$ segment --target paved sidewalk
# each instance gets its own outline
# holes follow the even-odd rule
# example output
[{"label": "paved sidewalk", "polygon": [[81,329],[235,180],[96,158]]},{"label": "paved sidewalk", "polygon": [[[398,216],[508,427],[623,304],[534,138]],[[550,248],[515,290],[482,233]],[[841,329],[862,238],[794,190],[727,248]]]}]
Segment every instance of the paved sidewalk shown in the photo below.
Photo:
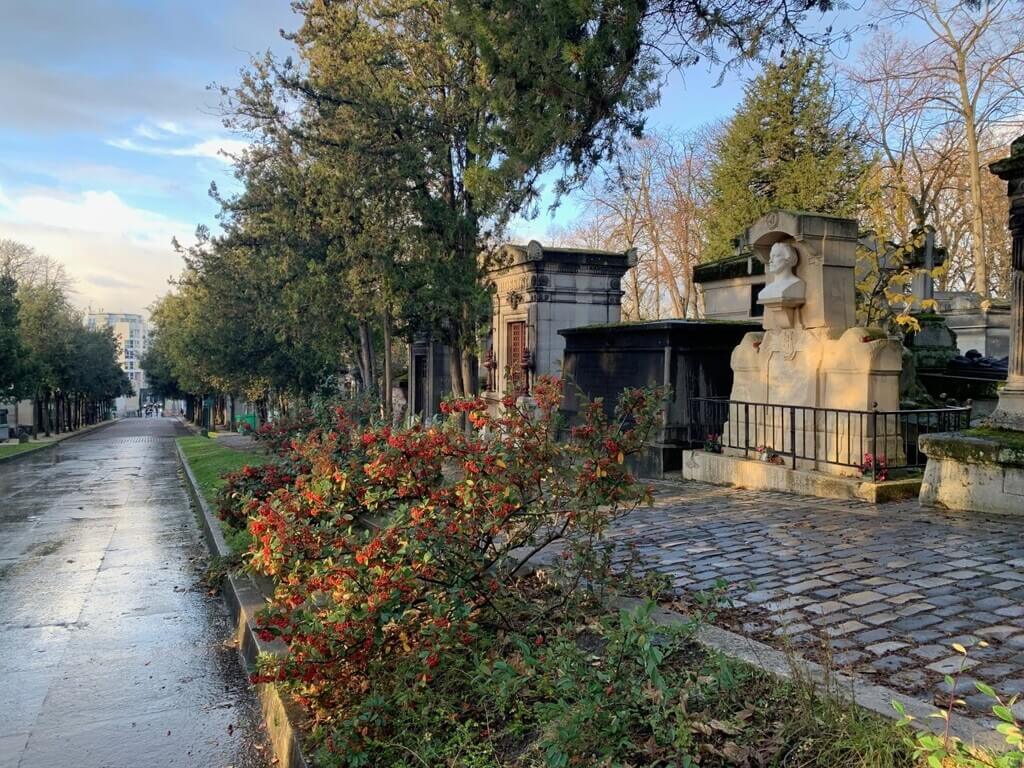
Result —
[{"label": "paved sidewalk", "polygon": [[612,536],[635,548],[645,566],[670,575],[680,594],[713,589],[720,579],[729,584],[736,611],[723,611],[723,620],[745,634],[777,644],[791,643],[804,655],[820,659],[830,654],[835,667],[860,672],[885,685],[940,702],[944,696],[943,674],[956,671],[962,659],[950,648],[955,641],[971,648],[959,692],[976,713],[989,713],[991,703],[975,691],[974,679],[990,683],[1002,694],[1024,693],[1024,519],[956,514],[920,507],[916,501],[876,505],[723,488],[695,483],[659,483],[656,507],[636,511],[615,524]]},{"label": "paved sidewalk", "polygon": [[0,468],[0,683],[5,695],[0,714],[0,767],[139,768],[143,766],[266,766],[257,708],[235,649],[224,643],[232,634],[222,602],[196,585],[207,559],[178,473],[172,437],[185,432],[174,419],[131,419]]},{"label": "paved sidewalk", "polygon": [[0,444],[0,463],[16,460],[20,460],[27,455],[39,450],[45,450],[64,441],[82,436],[96,430],[106,428],[120,420],[116,419],[101,422],[83,427],[77,430],[58,434],[42,435],[34,439],[30,439],[26,446],[31,446],[31,449],[9,452],[2,449],[23,445],[13,440]]},{"label": "paved sidewalk", "polygon": [[211,433],[211,437],[215,438],[219,444],[226,446],[235,450],[259,453],[267,453],[265,445],[257,442],[251,435],[243,434],[235,432],[218,432],[216,433]]}]

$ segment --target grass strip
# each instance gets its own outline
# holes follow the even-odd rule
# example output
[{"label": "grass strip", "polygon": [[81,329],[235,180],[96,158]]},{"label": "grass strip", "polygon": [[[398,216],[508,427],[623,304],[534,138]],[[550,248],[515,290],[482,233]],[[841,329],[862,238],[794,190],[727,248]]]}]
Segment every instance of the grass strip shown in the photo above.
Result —
[{"label": "grass strip", "polygon": [[215,506],[217,492],[224,485],[223,475],[238,470],[247,465],[258,466],[267,463],[269,457],[264,454],[236,450],[218,443],[216,440],[198,436],[179,437],[176,440],[186,457],[199,486],[200,491],[211,506]]},{"label": "grass strip", "polygon": [[0,458],[2,458],[40,449],[53,443],[47,442],[42,442],[34,443],[31,442],[27,443],[13,443],[0,445]]}]

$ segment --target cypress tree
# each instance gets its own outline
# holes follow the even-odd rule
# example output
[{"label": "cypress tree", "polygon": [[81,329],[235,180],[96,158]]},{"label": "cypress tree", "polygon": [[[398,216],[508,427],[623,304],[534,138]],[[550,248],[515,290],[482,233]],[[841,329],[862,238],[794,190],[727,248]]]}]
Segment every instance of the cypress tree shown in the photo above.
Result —
[{"label": "cypress tree", "polygon": [[719,259],[733,254],[732,240],[765,213],[778,208],[850,216],[857,212],[861,188],[868,166],[858,137],[839,109],[820,54],[799,52],[785,55],[780,62],[766,66],[762,73],[746,86],[744,100],[717,140],[710,175],[709,238],[708,259]]}]

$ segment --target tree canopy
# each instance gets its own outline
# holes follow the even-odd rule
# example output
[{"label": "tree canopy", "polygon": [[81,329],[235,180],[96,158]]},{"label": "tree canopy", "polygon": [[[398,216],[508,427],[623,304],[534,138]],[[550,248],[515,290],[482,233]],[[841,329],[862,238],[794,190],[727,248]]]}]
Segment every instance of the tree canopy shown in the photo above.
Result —
[{"label": "tree canopy", "polygon": [[118,363],[118,343],[109,329],[87,329],[82,316],[69,302],[70,281],[60,265],[29,247],[11,240],[0,240],[0,400],[32,398],[34,405],[33,423],[37,429],[62,431],[98,420],[114,398],[131,393],[129,379]]},{"label": "tree canopy", "polygon": [[715,142],[710,171],[710,197],[708,217],[708,259],[722,258],[735,252],[730,242],[763,214],[781,208],[847,216],[857,213],[868,162],[849,118],[838,105],[820,53],[793,52],[769,66],[745,88],[744,99]]}]

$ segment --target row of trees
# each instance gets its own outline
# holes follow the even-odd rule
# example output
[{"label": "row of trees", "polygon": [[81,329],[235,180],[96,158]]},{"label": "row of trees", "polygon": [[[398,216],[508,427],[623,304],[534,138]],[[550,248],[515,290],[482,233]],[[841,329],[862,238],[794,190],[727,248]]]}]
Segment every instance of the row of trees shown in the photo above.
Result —
[{"label": "row of trees", "polygon": [[680,66],[711,57],[727,67],[797,35],[806,11],[830,7],[830,0],[779,0],[730,3],[711,15],[701,0],[549,0],[526,4],[509,0],[371,0],[367,2],[296,1],[301,27],[289,36],[299,52],[296,60],[259,59],[245,74],[239,87],[222,88],[227,124],[251,138],[252,148],[234,159],[241,194],[219,195],[221,235],[211,236],[201,228],[196,243],[184,249],[187,266],[174,291],[155,307],[156,336],[145,367],[156,390],[169,394],[242,392],[265,402],[270,392],[304,398],[346,376],[381,392],[385,412],[391,411],[395,340],[428,334],[452,348],[451,380],[457,395],[476,391],[475,366],[492,301],[479,280],[510,218],[536,211],[542,174],[558,172],[560,195],[578,188],[596,167],[614,157],[624,136],[640,136],[646,111],[656,100],[659,55]]},{"label": "row of trees", "polygon": [[81,313],[69,302],[70,281],[61,265],[20,243],[10,240],[0,240],[0,401],[15,402],[21,399],[32,399],[33,432],[59,433],[97,422],[106,416],[114,398],[131,393],[130,382],[118,363],[118,345],[110,329],[86,329]]},{"label": "row of trees", "polygon": [[630,317],[695,316],[699,311],[691,273],[696,264],[732,254],[731,239],[765,211],[779,207],[855,216],[882,241],[909,244],[923,227],[933,226],[948,254],[947,266],[936,274],[939,290],[973,290],[984,296],[1008,294],[1009,252],[1005,190],[984,166],[1003,155],[1024,124],[1024,8],[1008,0],[974,3],[963,0],[887,0],[879,7],[886,25],[866,42],[855,61],[831,67],[822,50],[793,51],[770,64],[747,86],[743,101],[731,120],[686,133],[657,133],[632,142],[588,184],[582,197],[589,215],[560,237],[565,242],[612,248],[637,247],[641,263],[627,279],[627,310]]}]

